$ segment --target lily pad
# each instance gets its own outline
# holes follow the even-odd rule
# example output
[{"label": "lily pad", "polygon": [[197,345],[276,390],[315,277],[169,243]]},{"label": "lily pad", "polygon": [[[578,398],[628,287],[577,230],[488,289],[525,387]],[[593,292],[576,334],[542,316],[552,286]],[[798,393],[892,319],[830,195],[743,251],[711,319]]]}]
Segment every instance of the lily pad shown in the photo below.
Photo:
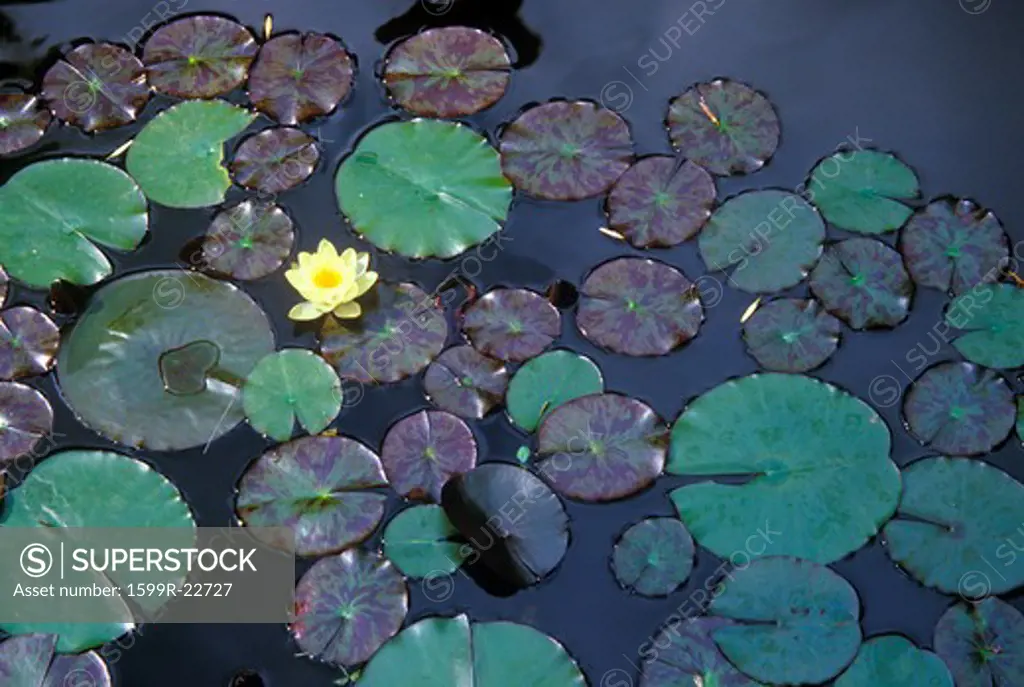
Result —
[{"label": "lily pad", "polygon": [[804,279],[820,257],[825,236],[825,225],[816,210],[799,196],[780,190],[763,190],[742,193],[726,201],[712,216],[699,236],[699,246],[702,258],[709,270],[723,271],[734,267],[727,282],[736,288],[749,293],[772,293],[792,287]]},{"label": "lily pad", "polygon": [[971,364],[950,362],[937,365],[924,372],[912,385],[906,395],[904,403],[904,414],[911,433],[923,444],[935,451],[949,455],[979,455],[989,452],[1010,435],[1016,420],[1016,409],[1014,395],[1005,381],[996,373]]},{"label": "lily pad", "polygon": [[650,407],[638,400],[617,394],[605,393],[582,397],[568,402],[553,410],[542,422],[538,431],[538,454],[542,457],[538,469],[557,491],[570,498],[595,502],[616,500],[633,494],[649,486],[663,471],[667,450],[668,430],[664,423]]},{"label": "lily pad", "polygon": [[247,378],[243,391],[243,404],[246,417],[254,429],[278,441],[286,441],[292,437],[296,421],[309,435],[321,432],[336,418],[341,409],[341,382],[333,368],[313,352],[300,349],[286,349],[269,355],[259,361]]},{"label": "lily pad", "polygon": [[462,321],[462,329],[474,347],[485,355],[505,361],[520,362],[538,355],[561,334],[561,316],[557,308],[541,295],[526,289],[497,288],[490,291],[476,301],[465,311]]},{"label": "lily pad", "polygon": [[510,417],[517,426],[528,432],[534,432],[542,420],[552,411],[567,402],[586,395],[604,392],[604,381],[600,370],[592,360],[567,350],[555,350],[528,361],[514,375],[508,389],[506,400]]},{"label": "lily pad", "polygon": [[417,579],[454,573],[466,557],[465,544],[457,529],[452,525],[441,506],[431,504],[407,508],[394,517],[385,529],[383,536],[383,553],[406,576]]},{"label": "lily pad", "polygon": [[0,307],[6,304],[9,290],[9,278],[5,270],[0,265]]},{"label": "lily pad", "polygon": [[971,200],[942,198],[917,211],[901,232],[900,248],[909,272],[919,286],[937,288],[958,296],[983,283],[995,282],[1010,256],[1010,242],[1000,222],[992,212],[981,208]]},{"label": "lily pad", "polygon": [[362,305],[363,313],[359,320],[341,322],[331,317],[325,319],[320,335],[321,355],[336,368],[342,379],[350,379],[365,384],[392,383],[417,373],[428,365],[442,350],[447,338],[448,326],[444,311],[424,292],[414,285],[382,282],[377,285]]},{"label": "lily pad", "polygon": [[500,144],[502,171],[518,190],[535,197],[550,200],[579,200],[604,194],[629,167],[634,157],[632,136],[624,119],[615,112],[588,101],[552,101],[528,109],[501,131]]},{"label": "lily pad", "polygon": [[58,328],[49,317],[34,308],[22,306],[0,311],[0,379],[13,379],[44,374],[48,372],[52,366],[60,344],[60,336]]},{"label": "lily pad", "polygon": [[87,43],[73,49],[47,71],[42,81],[42,96],[58,118],[70,124],[76,125],[90,133],[118,127],[134,122],[151,96],[143,65],[131,52],[119,46],[107,43]]},{"label": "lily pad", "polygon": [[0,156],[10,155],[31,147],[43,137],[52,119],[50,111],[42,105],[35,95],[20,93],[0,93]]},{"label": "lily pad", "polygon": [[914,287],[899,253],[880,241],[866,238],[855,238],[842,241],[830,246],[811,274],[810,287],[828,311],[839,317],[854,329],[893,328],[908,317]]},{"label": "lily pad", "polygon": [[293,188],[307,179],[314,171],[320,155],[313,138],[299,129],[284,127],[267,129],[248,138],[240,145],[230,166],[232,175],[236,182],[247,188],[270,194],[278,193]]},{"label": "lily pad", "polygon": [[242,25],[222,17],[210,15],[195,15],[176,20],[159,28],[145,43],[142,56],[147,70],[149,82],[157,92],[183,98],[211,98],[228,93],[245,82],[248,69],[258,50],[258,46],[252,34]]},{"label": "lily pad", "polygon": [[[683,522],[699,544],[724,559],[733,556],[789,555],[825,564],[838,560],[863,546],[895,512],[900,495],[900,473],[890,457],[891,437],[886,424],[868,404],[832,385],[801,375],[765,373],[728,381],[697,398],[686,407],[673,426],[668,473],[701,477],[733,476],[750,478],[741,484],[707,481],[685,486],[669,493]],[[760,535],[752,544],[750,537],[756,533]]]},{"label": "lily pad", "polygon": [[280,206],[246,200],[218,213],[208,229],[203,241],[202,256],[205,265],[216,272],[240,280],[256,280],[271,274],[283,265],[292,251],[295,235],[293,222]]},{"label": "lily pad", "polygon": [[290,628],[298,646],[306,655],[340,666],[351,666],[363,663],[400,630],[408,611],[408,593],[404,579],[390,562],[374,553],[350,549],[338,556],[323,559],[314,564],[300,579],[295,596],[296,617]]},{"label": "lily pad", "polygon": [[970,361],[990,368],[1012,368],[1024,366],[1024,289],[1008,284],[979,285],[957,298],[948,308],[945,318],[946,324],[966,332],[954,341],[954,346]]},{"label": "lily pad", "polygon": [[943,661],[932,652],[919,649],[911,641],[896,635],[885,635],[870,639],[862,645],[854,662],[835,682],[835,687],[875,687],[882,685],[889,687],[953,687],[953,679]]},{"label": "lily pad", "polygon": [[764,368],[771,371],[788,372],[805,372],[823,365],[837,350],[841,334],[841,322],[820,308],[820,304],[812,299],[775,299],[759,307],[743,325],[743,337],[748,353]]},{"label": "lily pad", "polygon": [[413,258],[456,256],[496,233],[507,216],[512,196],[511,185],[502,175],[497,153],[483,137],[464,125],[428,119],[417,119],[412,121],[387,123],[373,129],[360,140],[354,152],[343,161],[336,176],[335,185],[340,208],[356,231],[379,248]]},{"label": "lily pad", "polygon": [[248,86],[250,99],[257,109],[283,124],[292,126],[332,112],[353,88],[355,65],[352,58],[340,42],[329,36],[318,33],[293,33],[276,36],[263,44],[250,72]]},{"label": "lily pad", "polygon": [[256,117],[250,111],[220,100],[207,102],[183,102],[163,111],[149,122],[136,137],[127,154],[126,167],[149,199],[163,205],[178,208],[203,207],[222,203],[231,184],[227,169],[223,165],[223,143],[242,132]]},{"label": "lily pad", "polygon": [[616,578],[622,587],[644,596],[666,596],[674,591],[686,581],[693,569],[695,549],[693,541],[684,525],[676,518],[648,518],[630,527],[620,538],[613,548],[612,568]]},{"label": "lily pad", "polygon": [[385,471],[394,489],[405,498],[441,501],[441,489],[450,478],[470,470],[476,465],[477,453],[476,441],[469,426],[456,416],[443,411],[428,411],[424,410],[399,420],[388,431],[383,442],[381,456]]},{"label": "lily pad", "polygon": [[705,169],[690,161],[679,162],[671,156],[655,155],[639,160],[622,174],[611,189],[606,206],[610,229],[622,234],[636,248],[668,247],[679,244],[697,234],[709,218],[717,195],[714,179]]},{"label": "lily pad", "polygon": [[576,323],[583,336],[596,345],[620,354],[635,356],[656,356],[663,355],[691,340],[698,332],[704,317],[698,289],[678,270],[658,261],[629,257],[614,259],[599,266],[588,275],[581,287]]},{"label": "lily pad", "polygon": [[423,380],[424,388],[429,399],[441,409],[468,418],[480,419],[501,402],[508,384],[508,371],[505,364],[482,355],[470,346],[464,345],[447,349],[433,362],[428,366]]},{"label": "lily pad", "polygon": [[135,249],[146,235],[148,218],[146,200],[131,177],[112,165],[93,160],[64,158],[34,163],[20,170],[0,188],[0,261],[12,277],[34,288],[45,289],[58,279],[81,285],[91,285],[110,275],[113,270],[111,263],[96,244],[123,251]]},{"label": "lily pad", "polygon": [[940,619],[935,628],[934,643],[935,650],[948,666],[958,687],[1014,687],[1024,683],[1024,616],[1011,605],[991,596],[975,604],[959,603],[951,607]]},{"label": "lily pad", "polygon": [[33,451],[41,440],[53,431],[53,411],[48,401],[40,392],[24,384],[9,382],[0,382],[0,467],[23,456],[34,456]]},{"label": "lily pad", "polygon": [[866,234],[879,234],[898,229],[904,225],[913,211],[902,201],[913,200],[919,196],[919,182],[913,170],[892,154],[871,150],[839,152],[823,160],[814,168],[806,185],[809,198],[829,223],[841,229]]},{"label": "lily pad", "polygon": [[653,638],[654,657],[643,664],[640,687],[760,687],[760,683],[755,682],[738,671],[721,652],[710,635],[715,631],[734,623],[721,618],[690,618],[679,626],[668,626]]},{"label": "lily pad", "polygon": [[344,436],[313,436],[298,439],[269,450],[248,467],[239,483],[235,509],[242,521],[249,527],[285,527],[293,533],[295,550],[301,556],[316,556],[339,552],[364,540],[374,531],[384,515],[386,496],[371,489],[388,485],[378,456],[358,441]]},{"label": "lily pad", "polygon": [[229,431],[244,418],[240,389],[257,362],[274,350],[274,337],[265,314],[251,298],[236,287],[200,274],[165,269],[136,273],[112,282],[96,292],[62,345],[57,364],[59,382],[65,399],[85,425],[117,443],[159,451],[174,451],[207,444]]},{"label": "lily pad", "polygon": [[106,665],[99,655],[92,651],[76,656],[65,656],[55,655],[57,638],[52,635],[34,634],[8,638],[0,644],[0,683],[8,687],[111,687],[111,677]]},{"label": "lily pad", "polygon": [[708,83],[697,84],[671,101],[666,122],[672,145],[683,155],[716,175],[748,174],[758,170],[775,154],[780,138],[780,123],[774,107],[764,95],[743,83],[730,80],[717,79]]},{"label": "lily pad", "polygon": [[709,610],[710,615],[734,620],[735,624],[723,626],[712,632],[713,639],[723,653],[738,669],[756,680],[776,684],[817,684],[834,677],[854,659],[861,643],[860,604],[856,592],[846,580],[828,568],[809,561],[782,557],[772,557],[755,560],[748,567],[733,571],[711,603]]}]

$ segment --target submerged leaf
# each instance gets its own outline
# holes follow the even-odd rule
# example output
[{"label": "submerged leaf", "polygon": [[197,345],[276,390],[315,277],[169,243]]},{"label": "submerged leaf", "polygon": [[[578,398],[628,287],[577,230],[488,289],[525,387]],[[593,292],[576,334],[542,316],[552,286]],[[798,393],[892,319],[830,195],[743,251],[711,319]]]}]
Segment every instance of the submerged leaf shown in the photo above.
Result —
[{"label": "submerged leaf", "polygon": [[37,96],[21,93],[0,93],[0,156],[10,155],[30,147],[39,141],[45,133],[52,119],[50,111],[44,107]]},{"label": "submerged leaf", "polygon": [[468,418],[480,419],[501,402],[508,384],[508,371],[504,363],[487,357],[477,352],[472,346],[463,345],[447,349],[427,368],[423,381],[425,391],[430,401],[443,410]]},{"label": "submerged leaf", "polygon": [[468,425],[456,416],[442,411],[421,411],[397,421],[388,431],[384,439],[381,454],[384,469],[394,489],[405,498],[441,501],[441,489],[449,479],[470,470],[476,465],[477,453],[476,441]]},{"label": "submerged leaf", "polygon": [[301,349],[286,349],[269,355],[258,362],[246,380],[243,390],[243,405],[247,419],[254,429],[278,441],[285,441],[291,438],[297,422],[309,435],[321,432],[336,418],[341,409],[341,383],[333,368],[313,352]]},{"label": "submerged leaf", "polygon": [[43,78],[42,97],[61,120],[80,127],[90,133],[118,127],[134,122],[151,96],[143,65],[131,52],[119,46],[107,43],[87,43],[73,49],[47,71]]},{"label": "submerged leaf", "polygon": [[755,682],[738,671],[722,653],[711,637],[712,633],[720,628],[732,625],[732,621],[720,618],[697,617],[677,626],[670,625],[653,637],[653,646],[657,648],[652,659],[643,663],[640,687],[760,687],[760,683]]},{"label": "submerged leaf", "polygon": [[953,301],[947,310],[945,320],[947,324],[965,332],[954,341],[954,345],[969,361],[992,368],[1011,368],[1024,366],[1024,289],[1008,284],[979,284]]},{"label": "submerged leaf", "polygon": [[53,321],[45,314],[31,307],[19,306],[0,312],[0,379],[8,380],[44,374],[48,372],[52,366],[60,344],[60,333]]},{"label": "submerged leaf", "polygon": [[256,55],[258,47],[252,35],[244,26],[228,19],[212,15],[195,15],[176,20],[159,28],[145,43],[142,56],[147,70],[149,82],[157,92],[183,98],[211,98],[228,93],[244,82],[250,64]]},{"label": "submerged leaf", "polygon": [[488,292],[467,309],[462,320],[462,329],[474,347],[484,354],[504,361],[521,362],[537,355],[550,345],[561,333],[561,314],[544,296],[526,289],[497,288]]},{"label": "submerged leaf", "polygon": [[835,682],[835,687],[877,687],[883,685],[887,687],[953,687],[953,679],[943,661],[935,653],[917,648],[912,642],[898,635],[883,635],[871,639],[862,644],[855,661]]},{"label": "submerged leaf", "polygon": [[789,372],[805,372],[820,366],[834,354],[838,346],[841,333],[841,322],[823,310],[816,300],[775,299],[759,307],[743,325],[743,337],[748,352],[761,366],[770,371]]},{"label": "submerged leaf", "polygon": [[612,568],[619,583],[622,587],[644,596],[667,596],[685,582],[693,569],[695,549],[693,541],[684,525],[676,518],[648,518],[630,527],[620,538],[613,549]]},{"label": "submerged leaf", "polygon": [[9,382],[0,382],[0,468],[23,456],[34,456],[33,451],[41,440],[53,431],[53,411],[48,401],[40,392],[24,384]]},{"label": "submerged leaf", "polygon": [[1024,616],[1013,606],[994,597],[989,597],[974,604],[961,602],[949,608],[936,625],[934,637],[935,650],[949,668],[958,687],[1016,687],[1024,683]]},{"label": "submerged leaf", "polygon": [[0,644],[0,683],[8,687],[111,687],[111,678],[107,666],[96,652],[90,651],[80,655],[68,656],[54,655],[57,639],[54,635],[32,634],[8,638]]},{"label": "submerged leaf", "polygon": [[592,360],[567,350],[555,350],[528,361],[516,372],[509,385],[506,397],[509,415],[516,425],[527,432],[534,432],[542,420],[552,411],[567,402],[585,395],[600,393],[604,390],[604,382],[600,370]]},{"label": "submerged leaf", "polygon": [[810,288],[828,311],[842,319],[854,329],[893,328],[908,317],[914,286],[904,267],[900,254],[879,240],[853,237],[830,246],[811,274]]},{"label": "submerged leaf", "polygon": [[246,200],[217,213],[204,237],[202,247],[202,260],[209,269],[239,280],[255,280],[267,276],[282,266],[291,253],[295,239],[294,223],[278,205]]},{"label": "submerged leaf", "polygon": [[231,172],[236,182],[247,188],[269,194],[275,194],[292,188],[303,182],[313,173],[320,156],[314,139],[299,129],[284,127],[275,127],[260,132],[248,138],[240,145],[230,166]]},{"label": "submerged leaf", "polygon": [[913,170],[892,154],[871,150],[839,152],[823,160],[814,168],[806,185],[807,195],[829,223],[839,228],[865,234],[880,234],[903,227],[913,211],[903,202],[917,198],[919,194],[919,182]]},{"label": "submerged leaf", "polygon": [[382,540],[384,555],[395,564],[402,573],[411,578],[417,579],[454,573],[467,556],[466,546],[457,530],[448,519],[440,505],[429,504],[407,508],[394,517],[385,529]]}]

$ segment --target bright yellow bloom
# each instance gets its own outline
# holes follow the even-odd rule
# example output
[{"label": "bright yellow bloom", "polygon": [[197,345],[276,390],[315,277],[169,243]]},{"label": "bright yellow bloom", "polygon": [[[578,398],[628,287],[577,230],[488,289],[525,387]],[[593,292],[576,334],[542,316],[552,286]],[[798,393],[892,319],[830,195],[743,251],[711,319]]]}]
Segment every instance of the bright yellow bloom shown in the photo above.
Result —
[{"label": "bright yellow bloom", "polygon": [[368,270],[370,257],[368,253],[358,253],[350,247],[339,256],[333,244],[325,239],[320,242],[316,253],[299,252],[297,262],[285,274],[288,281],[306,301],[298,304],[291,309],[288,315],[291,320],[302,321],[314,320],[329,312],[342,319],[358,318],[361,314],[361,308],[354,300],[368,291],[377,282],[378,274]]}]

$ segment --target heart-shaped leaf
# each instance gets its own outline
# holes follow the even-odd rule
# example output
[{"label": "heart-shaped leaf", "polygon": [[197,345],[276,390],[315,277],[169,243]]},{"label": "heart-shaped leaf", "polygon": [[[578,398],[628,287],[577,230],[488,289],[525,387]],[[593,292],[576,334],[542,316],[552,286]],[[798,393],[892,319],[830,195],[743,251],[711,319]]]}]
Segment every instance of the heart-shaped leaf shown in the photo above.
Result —
[{"label": "heart-shaped leaf", "polygon": [[453,476],[467,472],[475,466],[477,455],[476,441],[468,425],[456,416],[442,411],[428,411],[424,410],[399,420],[388,431],[383,442],[381,457],[388,478],[395,490],[405,498],[440,501],[442,487]]},{"label": "heart-shaped leaf", "polygon": [[830,246],[811,274],[810,287],[828,311],[839,317],[854,329],[893,328],[908,317],[914,287],[899,253],[880,241],[866,238],[855,238],[842,241]]},{"label": "heart-shaped leaf", "polygon": [[462,329],[475,348],[485,355],[505,361],[520,362],[538,355],[561,334],[561,317],[559,312],[545,297],[526,289],[497,288],[490,291],[471,305],[463,316]]},{"label": "heart-shaped leaf", "polygon": [[45,374],[52,366],[60,344],[60,333],[53,321],[43,313],[31,307],[19,306],[0,312],[0,379],[7,380],[30,376]]},{"label": "heart-shaped leaf", "polygon": [[760,306],[743,325],[743,337],[748,353],[764,368],[771,371],[788,372],[805,372],[820,366],[834,354],[838,346],[841,334],[841,322],[823,310],[816,300],[777,299]]},{"label": "heart-shaped leaf", "polygon": [[974,604],[960,602],[948,609],[936,625],[934,637],[935,650],[948,666],[958,687],[1014,687],[1024,683],[1024,616],[1013,606],[991,596]]},{"label": "heart-shaped leaf", "polygon": [[144,45],[142,58],[146,66],[150,85],[159,92],[182,98],[212,98],[229,92],[244,82],[250,64],[256,55],[258,47],[251,33],[243,25],[215,15],[197,15],[179,19],[163,26],[153,33]]},{"label": "heart-shaped leaf", "polygon": [[437,575],[448,575],[455,572],[467,555],[466,544],[439,505],[430,504],[408,508],[402,511],[391,520],[383,534],[383,553],[402,573],[411,578],[431,578]]},{"label": "heart-shaped leaf", "polygon": [[903,201],[916,199],[919,194],[919,182],[913,170],[892,154],[871,150],[838,152],[820,162],[812,171],[805,187],[809,198],[829,223],[839,228],[865,234],[879,234],[903,227],[913,211]]},{"label": "heart-shaped leaf", "polygon": [[888,687],[953,687],[953,679],[943,661],[932,652],[919,649],[910,641],[897,635],[884,635],[867,640],[862,645],[854,662],[835,682],[835,687],[877,687],[882,684]]},{"label": "heart-shaped leaf", "polygon": [[0,156],[10,155],[31,147],[43,137],[52,119],[51,113],[35,95],[21,93],[0,93]]},{"label": "heart-shaped leaf", "polygon": [[648,518],[628,528],[614,546],[612,557],[612,569],[620,586],[644,596],[667,596],[685,582],[693,569],[695,549],[693,541],[684,525],[676,518]]},{"label": "heart-shaped leaf", "polygon": [[41,440],[52,432],[54,418],[52,409],[48,401],[40,392],[24,384],[9,382],[0,382],[0,467],[23,456],[33,456],[33,451]]},{"label": "heart-shaped leaf", "polygon": [[945,320],[949,325],[966,332],[954,341],[954,345],[969,361],[992,368],[1011,368],[1024,366],[1024,289],[1008,284],[979,284],[952,302],[946,312]]},{"label": "heart-shaped leaf", "polygon": [[472,346],[465,345],[448,348],[426,369],[423,381],[425,391],[430,401],[443,410],[468,418],[480,419],[502,401],[508,384],[508,371],[504,363],[487,357],[477,352]]},{"label": "heart-shaped leaf", "polygon": [[730,621],[720,618],[691,618],[677,626],[666,627],[653,637],[653,656],[642,664],[641,687],[761,687],[761,683],[755,682],[738,671],[724,656],[711,636],[714,630],[734,624]]},{"label": "heart-shaped leaf", "polygon": [[567,350],[555,350],[528,361],[514,375],[507,391],[506,400],[510,417],[517,426],[528,432],[534,432],[542,420],[552,411],[567,402],[586,395],[604,392],[604,382],[599,367],[590,359]]},{"label": "heart-shaped leaf", "polygon": [[247,200],[217,213],[208,230],[202,244],[202,260],[209,269],[239,280],[255,280],[267,276],[281,267],[291,253],[295,238],[294,224],[282,208],[276,205]]},{"label": "heart-shaped leaf", "polygon": [[341,383],[334,369],[315,353],[300,349],[287,349],[269,355],[258,362],[248,377],[243,390],[243,403],[246,417],[254,429],[278,441],[285,441],[291,438],[296,422],[309,434],[321,433],[337,416],[342,406]]},{"label": "heart-shaped leaf", "polygon": [[47,71],[42,81],[42,96],[56,115],[65,122],[78,126],[91,133],[121,126],[134,122],[151,96],[143,65],[131,52],[119,46],[107,43],[86,43],[73,49]]},{"label": "heart-shaped leaf", "polygon": [[240,145],[230,166],[232,175],[236,182],[247,188],[269,194],[275,194],[292,188],[303,182],[313,173],[320,156],[314,139],[299,129],[284,127],[275,127],[260,132],[248,138]]},{"label": "heart-shaped leaf", "polygon": [[54,655],[57,639],[54,635],[33,634],[9,638],[0,643],[0,683],[8,687],[111,687],[111,676],[101,656],[92,651],[76,656]]}]

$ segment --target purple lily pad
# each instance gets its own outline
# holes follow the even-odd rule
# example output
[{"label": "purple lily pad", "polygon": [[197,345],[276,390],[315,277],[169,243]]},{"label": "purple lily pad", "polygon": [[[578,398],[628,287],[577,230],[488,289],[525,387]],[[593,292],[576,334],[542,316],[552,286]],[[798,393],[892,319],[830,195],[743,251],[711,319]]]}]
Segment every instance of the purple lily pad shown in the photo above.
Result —
[{"label": "purple lily pad", "polygon": [[610,229],[620,233],[637,248],[668,247],[679,244],[697,234],[710,217],[717,193],[713,177],[703,168],[688,160],[679,164],[674,157],[658,155],[645,158],[632,165],[616,182],[609,195],[606,207]]},{"label": "purple lily pad", "polygon": [[129,51],[116,45],[105,43],[82,44],[68,53],[47,71],[43,79],[42,95],[58,118],[70,124],[79,126],[88,133],[119,127],[134,122],[151,96],[143,64]]},{"label": "purple lily pad", "polygon": [[587,101],[553,101],[527,110],[502,131],[499,147],[503,172],[516,188],[532,196],[550,200],[578,200],[599,195],[607,191],[630,165],[633,159],[633,141],[627,124],[617,113]]},{"label": "purple lily pad", "polygon": [[759,170],[775,154],[780,138],[780,125],[776,110],[763,94],[740,82],[719,79],[708,83],[697,84],[670,102],[667,123],[671,142],[684,156],[717,175],[748,174]]},{"label": "purple lily pad", "polygon": [[681,272],[661,262],[637,258],[618,258],[600,265],[589,274],[582,286],[576,321],[581,333],[594,344],[618,353],[634,356],[655,356],[665,354],[695,337],[703,320],[703,310],[697,289]]},{"label": "purple lily pad", "polygon": [[400,107],[414,114],[431,117],[448,118],[472,114],[490,107],[504,95],[509,83],[511,66],[508,54],[500,40],[481,30],[465,27],[445,27],[424,31],[396,45],[387,56],[383,73],[383,81],[390,95]]},{"label": "purple lily pad", "polygon": [[358,441],[347,437],[321,435],[301,438],[278,446],[266,452],[247,468],[240,481],[235,506],[237,514],[246,525],[254,527],[285,527],[294,534],[295,551],[300,555],[312,556],[338,552],[355,545],[367,538],[378,525],[384,514],[386,495],[367,490],[388,485],[378,456]]},{"label": "purple lily pad", "polygon": [[258,47],[253,35],[242,25],[219,16],[200,15],[186,17],[172,22],[155,31],[143,48],[143,59],[148,75],[149,82],[157,92],[183,98],[211,98],[228,93],[244,82],[250,65],[256,55]]},{"label": "purple lily pad", "polygon": [[96,652],[91,651],[78,655],[55,655],[57,640],[56,635],[31,634],[11,637],[0,643],[0,684],[10,687],[111,687],[111,678],[105,663]]},{"label": "purple lily pad", "polygon": [[388,431],[384,439],[381,454],[384,469],[394,489],[405,498],[440,501],[443,485],[453,476],[467,472],[475,466],[477,457],[477,445],[471,429],[459,417],[443,411],[428,411],[424,410],[399,420]]},{"label": "purple lily pad", "polygon": [[0,379],[8,380],[44,374],[52,368],[60,343],[59,329],[49,317],[35,308],[20,306],[0,312]]},{"label": "purple lily pad", "polygon": [[265,130],[248,138],[240,145],[230,166],[231,173],[235,181],[244,187],[270,194],[277,193],[290,189],[309,178],[321,157],[314,139],[299,129],[278,127]]},{"label": "purple lily pad", "polygon": [[837,243],[829,247],[811,274],[810,287],[828,311],[837,316],[854,329],[893,328],[907,318],[915,287],[905,268],[900,254],[882,242],[872,238],[852,238]]},{"label": "purple lily pad", "polygon": [[391,563],[374,552],[352,550],[317,562],[304,574],[297,585],[295,599],[295,620],[289,628],[300,649],[309,656],[340,666],[353,666],[367,661],[384,643],[398,632],[408,612],[408,592],[404,579]]},{"label": "purple lily pad", "polygon": [[820,366],[834,354],[839,344],[841,333],[841,322],[823,310],[818,302],[812,299],[775,299],[758,308],[743,327],[743,337],[749,354],[766,370],[785,372],[806,372]]},{"label": "purple lily pad", "polygon": [[447,349],[427,368],[423,381],[427,397],[441,409],[466,418],[480,419],[502,401],[509,381],[509,374],[505,364],[482,355],[471,346],[464,345]]},{"label": "purple lily pad", "polygon": [[669,436],[667,426],[650,407],[638,400],[617,394],[605,393],[578,398],[556,408],[543,420],[538,431],[538,454],[542,457],[537,467],[555,490],[571,498],[594,502],[616,500],[636,493],[650,485],[664,468]]},{"label": "purple lily pad", "polygon": [[537,355],[553,343],[561,331],[561,314],[544,296],[526,289],[497,288],[490,291],[470,306],[463,316],[462,329],[477,350],[490,357],[512,362],[521,362]]},{"label": "purple lily pad", "polygon": [[922,286],[940,289],[959,295],[982,283],[996,282],[1010,254],[1009,240],[1000,222],[992,212],[982,209],[971,200],[944,198],[932,202],[914,214],[901,233],[900,248],[909,270],[915,282]]},{"label": "purple lily pad", "polygon": [[293,222],[279,205],[246,200],[217,214],[207,231],[202,246],[202,258],[205,265],[213,271],[241,280],[256,280],[271,274],[283,265],[292,251],[295,235]]},{"label": "purple lily pad", "polygon": [[654,655],[644,662],[639,687],[672,687],[710,685],[717,687],[759,687],[760,683],[755,682],[737,670],[721,651],[711,635],[720,628],[736,625],[733,621],[711,617],[699,617],[680,624],[667,626],[653,639]]},{"label": "purple lily pad", "polygon": [[38,391],[26,385],[13,382],[0,382],[0,464],[12,461],[22,456],[31,455],[36,446],[44,437],[52,432],[53,424],[53,411],[47,399]]},{"label": "purple lily pad", "polygon": [[952,456],[967,456],[987,453],[1009,436],[1016,422],[1016,407],[1013,393],[1004,379],[991,370],[967,363],[948,362],[931,367],[915,381],[908,391],[904,403],[904,414],[911,433],[923,444],[940,453]]},{"label": "purple lily pad", "polygon": [[332,112],[352,89],[355,69],[353,59],[340,42],[329,36],[317,33],[296,34],[282,34],[267,41],[261,48],[249,76],[249,96],[256,108],[281,123],[292,126]]},{"label": "purple lily pad", "polygon": [[959,603],[949,608],[939,620],[935,628],[934,643],[935,652],[943,659],[959,687],[1016,687],[1024,683],[1024,616],[1013,606],[995,597],[989,597],[975,604]]},{"label": "purple lily pad", "polygon": [[693,569],[695,549],[693,540],[684,524],[677,518],[659,517],[646,519],[630,527],[615,544],[612,557],[612,568],[616,578],[622,587],[644,596],[667,596],[686,581]]},{"label": "purple lily pad", "polygon": [[33,95],[20,93],[1,93],[0,98],[0,156],[13,154],[32,146],[42,138],[52,119],[50,111],[41,105],[40,99]]},{"label": "purple lily pad", "polygon": [[417,373],[439,355],[447,338],[448,326],[444,311],[433,298],[414,285],[402,283],[379,283],[362,305],[364,314],[357,320],[341,322],[332,317],[326,317],[320,336],[321,355],[337,369],[340,377],[365,384],[392,383]]}]

